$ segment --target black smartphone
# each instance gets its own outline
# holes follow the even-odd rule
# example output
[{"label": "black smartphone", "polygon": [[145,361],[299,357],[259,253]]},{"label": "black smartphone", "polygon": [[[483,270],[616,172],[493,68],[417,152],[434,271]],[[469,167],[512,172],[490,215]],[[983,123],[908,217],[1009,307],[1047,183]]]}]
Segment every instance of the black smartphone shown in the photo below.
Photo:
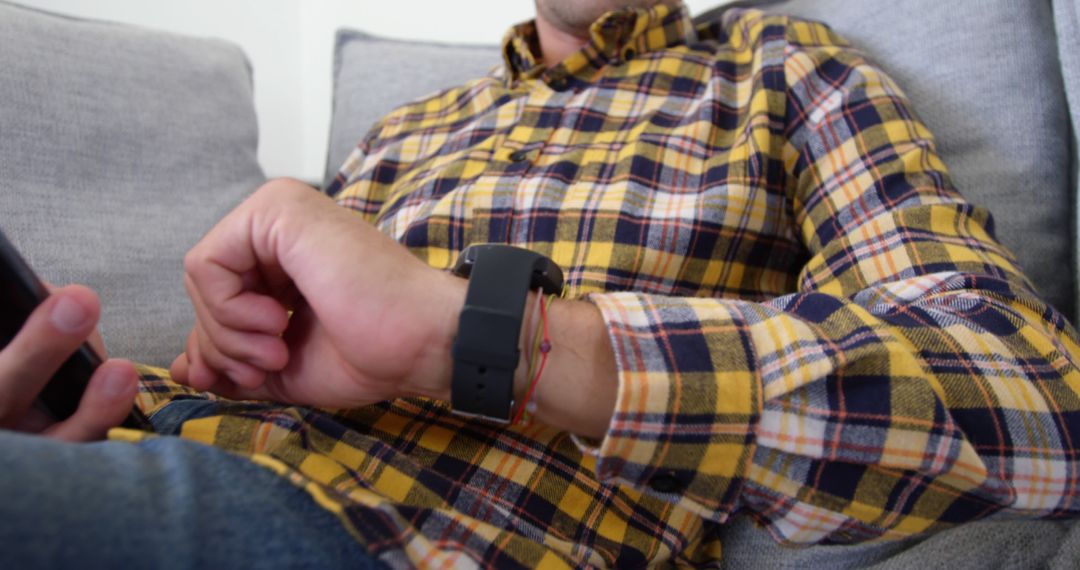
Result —
[{"label": "black smartphone", "polygon": [[[32,312],[49,294],[48,290],[4,234],[0,230],[0,348],[6,347],[20,330]],[[58,421],[70,417],[76,410],[92,374],[103,361],[89,344],[84,343],[59,369],[40,394],[36,405]],[[134,408],[122,426],[138,429],[150,429],[150,423],[138,408]]]}]

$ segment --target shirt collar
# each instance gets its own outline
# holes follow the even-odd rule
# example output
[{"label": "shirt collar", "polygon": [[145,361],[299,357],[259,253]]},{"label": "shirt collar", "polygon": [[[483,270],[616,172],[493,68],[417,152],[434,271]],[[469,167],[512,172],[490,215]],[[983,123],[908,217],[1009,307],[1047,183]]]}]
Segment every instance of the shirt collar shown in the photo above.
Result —
[{"label": "shirt collar", "polygon": [[518,79],[529,79],[542,76],[570,76],[585,79],[595,71],[607,64],[621,62],[643,54],[686,43],[694,39],[695,31],[687,7],[680,1],[674,4],[660,3],[650,8],[622,8],[606,13],[590,26],[590,38],[586,45],[551,69],[545,68],[539,56],[539,42],[534,20],[513,26],[505,35],[502,46],[507,77],[512,81]]}]

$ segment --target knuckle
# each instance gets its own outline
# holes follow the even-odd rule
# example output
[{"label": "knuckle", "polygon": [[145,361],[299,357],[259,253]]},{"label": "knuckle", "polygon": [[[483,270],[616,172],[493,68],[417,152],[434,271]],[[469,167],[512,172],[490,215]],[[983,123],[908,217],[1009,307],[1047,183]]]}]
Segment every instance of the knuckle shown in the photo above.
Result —
[{"label": "knuckle", "polygon": [[184,255],[183,262],[183,268],[186,274],[190,275],[194,275],[198,270],[203,261],[203,259],[196,246],[196,247],[190,250]]},{"label": "knuckle", "polygon": [[294,191],[299,188],[306,186],[305,184],[294,178],[288,177],[280,177],[270,180],[262,187],[268,191],[283,191],[285,192]]},{"label": "knuckle", "polygon": [[221,369],[225,357],[220,351],[217,345],[208,338],[200,337],[199,346],[199,355],[204,364],[215,369]]},{"label": "knuckle", "polygon": [[271,204],[276,205],[283,201],[292,201],[307,198],[312,192],[313,188],[307,184],[297,179],[285,177],[281,177],[272,180],[263,185],[255,194],[254,197],[257,201],[267,201]]}]

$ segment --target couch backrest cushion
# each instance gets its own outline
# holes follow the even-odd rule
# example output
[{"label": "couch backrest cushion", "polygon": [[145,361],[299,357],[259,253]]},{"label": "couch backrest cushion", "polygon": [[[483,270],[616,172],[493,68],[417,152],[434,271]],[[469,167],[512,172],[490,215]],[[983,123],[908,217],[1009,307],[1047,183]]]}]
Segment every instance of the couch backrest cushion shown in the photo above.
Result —
[{"label": "couch backrest cushion", "polygon": [[216,40],[189,38],[132,27],[59,16],[0,2],[0,177],[0,225],[43,278],[56,283],[81,282],[99,291],[103,304],[102,331],[111,354],[166,366],[182,349],[193,315],[182,284],[182,256],[218,219],[264,180],[256,159],[257,133],[250,68],[244,54],[235,46]]},{"label": "couch backrest cushion", "polygon": [[[997,237],[1012,250],[1042,296],[1072,320],[1074,307],[1075,264],[1072,249],[1070,168],[1071,164],[1069,119],[1059,62],[1050,0],[966,0],[962,2],[935,0],[753,0],[739,3],[826,22],[890,74],[911,98],[915,110],[936,136],[940,152],[960,192],[971,201],[987,207],[995,217]],[[716,18],[725,6],[697,19]]]},{"label": "couch backrest cushion", "polygon": [[[1072,131],[1072,150],[1073,228],[1074,232],[1073,251],[1078,271],[1077,285],[1078,291],[1075,299],[1080,304],[1080,248],[1075,244],[1080,243],[1080,204],[1077,199],[1080,188],[1080,146],[1077,135],[1080,131],[1080,0],[1052,0],[1054,11],[1055,27],[1063,78],[1070,111]],[[1080,316],[1080,305],[1076,313]]]},{"label": "couch backrest cushion", "polygon": [[377,120],[395,108],[407,102],[484,75],[501,62],[499,47],[493,46],[468,46],[394,40],[376,37],[356,30],[343,29],[338,32],[335,53],[332,121],[325,184],[330,182],[349,155]]}]

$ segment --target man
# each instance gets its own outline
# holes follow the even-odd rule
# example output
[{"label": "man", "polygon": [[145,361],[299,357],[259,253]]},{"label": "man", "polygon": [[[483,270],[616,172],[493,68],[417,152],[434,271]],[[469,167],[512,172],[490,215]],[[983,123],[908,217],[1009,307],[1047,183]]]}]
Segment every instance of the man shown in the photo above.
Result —
[{"label": "man", "polygon": [[[314,513],[287,516],[290,546],[339,553],[333,564],[365,552],[390,565],[581,566],[715,563],[722,555],[717,529],[738,512],[752,515],[780,540],[804,544],[903,538],[982,518],[1076,516],[1080,392],[1075,331],[1039,298],[988,229],[988,215],[954,191],[928,132],[912,115],[897,87],[822,25],[739,10],[696,32],[679,1],[538,0],[536,21],[513,28],[505,43],[505,70],[392,112],[361,142],[326,197],[290,180],[273,181],[224,219],[187,255],[185,280],[198,319],[183,355],[165,372],[144,370],[139,400],[159,432],[213,445],[251,460],[230,459],[226,481],[201,496],[272,503],[287,491],[245,469],[256,463],[305,491],[345,528],[312,533],[294,521],[326,522]],[[495,356],[466,343],[469,307],[486,298],[472,289],[487,259],[479,253],[469,282],[448,272],[467,245],[479,243],[513,244],[551,258],[565,276],[566,294],[550,303],[530,292],[514,323],[524,348],[513,370],[511,417],[530,409],[535,421],[510,426],[460,415],[472,403],[460,393],[465,366]],[[112,361],[96,376],[76,417],[48,429],[70,440],[98,434],[121,419],[136,389],[130,366]],[[70,289],[44,305],[70,333],[51,340],[43,317],[28,324],[19,346],[47,346],[53,364],[92,328],[95,307],[84,290]],[[176,440],[117,429],[110,436],[140,444],[96,453],[121,455]],[[261,543],[282,537],[259,515],[227,531]],[[176,465],[195,471],[224,454],[201,447]],[[27,364],[5,350],[0,370],[25,372]],[[35,393],[25,388],[9,409],[15,418]],[[485,390],[482,367],[468,371],[472,389]],[[32,386],[39,387],[50,367],[40,366]]]}]

